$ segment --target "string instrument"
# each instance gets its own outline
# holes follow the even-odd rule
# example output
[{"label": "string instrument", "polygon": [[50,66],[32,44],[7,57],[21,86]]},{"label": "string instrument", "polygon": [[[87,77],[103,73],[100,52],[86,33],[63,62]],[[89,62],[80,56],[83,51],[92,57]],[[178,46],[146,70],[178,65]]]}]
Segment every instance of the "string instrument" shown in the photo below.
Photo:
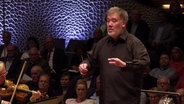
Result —
[{"label": "string instrument", "polygon": [[[4,83],[3,88],[0,88],[0,96],[3,97],[7,97],[11,96],[10,102],[11,104],[13,100],[15,95],[16,95],[16,98],[21,101],[22,101],[26,98],[27,94],[28,93],[32,93],[32,91],[30,91],[28,86],[25,84],[19,84],[20,80],[25,68],[27,61],[25,61],[22,68],[20,73],[16,84],[15,84],[12,82],[8,80],[5,80],[5,85]],[[27,93],[22,93],[25,92]],[[43,95],[42,96],[43,98]]]},{"label": "string instrument", "polygon": [[[4,98],[7,98],[12,96],[15,86],[15,85],[12,81],[8,80],[5,80],[4,86],[0,88],[0,96]],[[20,100],[24,100],[28,93],[31,93],[31,91],[30,91],[28,86],[25,84],[19,84],[17,87],[17,92],[15,94],[17,99],[18,98]]]},{"label": "string instrument", "polygon": [[[5,82],[4,86],[0,88],[0,96],[4,98],[7,98],[12,96],[15,86],[15,85],[12,81],[8,80],[5,80]],[[15,94],[15,97],[20,101],[24,101],[28,94],[33,92],[30,90],[29,91],[29,87],[25,84],[19,84],[17,88],[17,90]],[[38,100],[42,100],[50,98],[49,97],[47,93],[41,93],[41,94]]]}]

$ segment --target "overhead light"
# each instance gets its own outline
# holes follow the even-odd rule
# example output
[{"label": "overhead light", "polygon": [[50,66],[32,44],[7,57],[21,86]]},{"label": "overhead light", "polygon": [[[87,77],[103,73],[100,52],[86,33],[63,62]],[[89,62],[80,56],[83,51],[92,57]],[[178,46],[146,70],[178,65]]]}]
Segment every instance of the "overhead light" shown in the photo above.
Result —
[{"label": "overhead light", "polygon": [[169,9],[169,5],[171,4],[163,4],[162,7],[164,9]]},{"label": "overhead light", "polygon": [[[169,9],[170,5],[171,4],[163,4],[162,7],[164,9]],[[181,8],[184,8],[184,4],[180,4]]]}]

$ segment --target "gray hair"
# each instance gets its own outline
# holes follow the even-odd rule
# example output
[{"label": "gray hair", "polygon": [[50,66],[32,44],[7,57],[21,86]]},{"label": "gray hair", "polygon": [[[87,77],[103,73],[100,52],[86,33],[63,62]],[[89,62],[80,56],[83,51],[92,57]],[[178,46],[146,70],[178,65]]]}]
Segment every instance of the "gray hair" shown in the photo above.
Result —
[{"label": "gray hair", "polygon": [[169,84],[170,84],[170,79],[168,77],[164,76],[159,76],[158,80],[157,78],[157,83],[161,80],[163,79],[165,81]]},{"label": "gray hair", "polygon": [[118,13],[122,19],[123,21],[127,22],[128,20],[128,15],[127,11],[119,7],[112,7],[107,11],[106,15],[108,15],[114,13]]}]

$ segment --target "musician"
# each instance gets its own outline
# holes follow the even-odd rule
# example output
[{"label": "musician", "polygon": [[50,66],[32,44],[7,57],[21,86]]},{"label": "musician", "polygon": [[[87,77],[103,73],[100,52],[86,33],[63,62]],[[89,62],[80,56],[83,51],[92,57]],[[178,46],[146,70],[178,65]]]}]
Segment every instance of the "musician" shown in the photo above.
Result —
[{"label": "musician", "polygon": [[[8,81],[6,81],[6,73],[7,75],[6,71],[5,66],[4,68],[3,62],[0,61],[0,87],[4,85],[7,85]],[[0,99],[0,103],[1,102],[0,104],[6,104],[10,104],[10,102]]]},{"label": "musician", "polygon": [[[13,94],[12,95],[14,88],[12,91],[12,87],[13,89],[15,85],[12,81],[6,79],[7,72],[5,68],[5,64],[1,61],[0,62],[0,98],[1,96],[0,102],[1,102],[0,104],[11,104],[11,103],[7,101],[11,99],[10,98]],[[30,96],[32,97],[39,98],[41,95],[42,94],[38,91],[30,91],[32,95]],[[17,99],[13,101],[17,101],[15,102],[19,101],[23,103],[24,101],[25,103],[25,99],[28,103],[29,102],[29,98],[28,100],[26,95],[25,98],[26,99],[18,98],[20,96],[16,95]]]}]

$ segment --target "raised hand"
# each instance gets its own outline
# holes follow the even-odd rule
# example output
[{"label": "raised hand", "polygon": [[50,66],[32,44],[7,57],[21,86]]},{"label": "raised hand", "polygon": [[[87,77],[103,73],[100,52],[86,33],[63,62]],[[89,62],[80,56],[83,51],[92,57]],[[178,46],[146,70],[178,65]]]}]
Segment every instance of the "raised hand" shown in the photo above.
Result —
[{"label": "raised hand", "polygon": [[88,67],[87,63],[83,63],[79,65],[79,70],[81,74],[82,75],[86,75],[88,71],[87,67]]}]

